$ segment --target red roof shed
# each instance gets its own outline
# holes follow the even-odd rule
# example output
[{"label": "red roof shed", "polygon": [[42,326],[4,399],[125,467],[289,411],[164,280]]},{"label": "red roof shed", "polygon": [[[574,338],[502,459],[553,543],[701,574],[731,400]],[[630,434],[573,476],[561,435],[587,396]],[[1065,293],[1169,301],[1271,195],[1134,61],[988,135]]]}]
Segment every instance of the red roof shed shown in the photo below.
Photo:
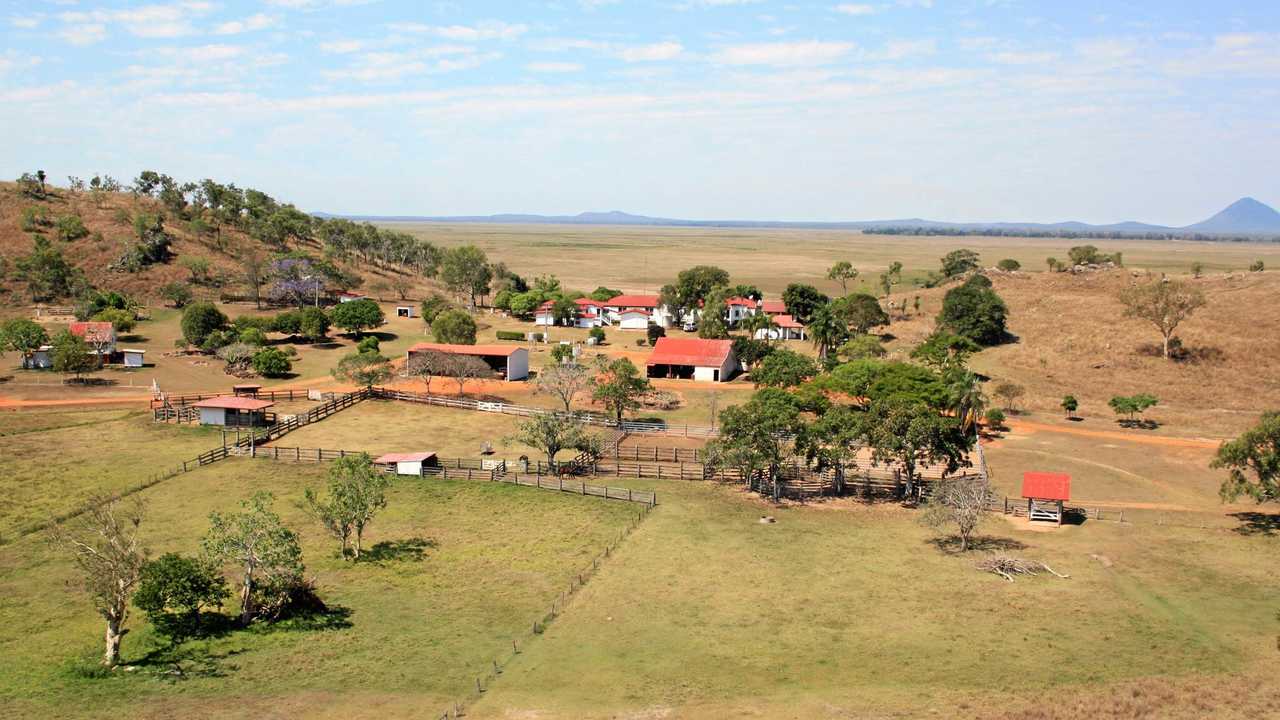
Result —
[{"label": "red roof shed", "polygon": [[689,366],[720,368],[732,352],[732,340],[660,337],[654,347],[654,350],[647,362],[647,366],[662,365]]},{"label": "red roof shed", "polygon": [[1024,473],[1021,496],[1030,499],[1066,501],[1070,500],[1070,475],[1063,473],[1029,471]]}]

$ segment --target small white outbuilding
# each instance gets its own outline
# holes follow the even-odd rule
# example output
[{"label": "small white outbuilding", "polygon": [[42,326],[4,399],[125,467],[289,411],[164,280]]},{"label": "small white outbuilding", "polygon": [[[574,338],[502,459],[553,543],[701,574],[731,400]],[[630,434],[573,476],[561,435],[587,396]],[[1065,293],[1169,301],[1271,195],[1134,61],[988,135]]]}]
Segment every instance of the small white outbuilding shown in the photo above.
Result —
[{"label": "small white outbuilding", "polygon": [[439,463],[435,452],[418,452],[416,453],[391,453],[380,456],[374,460],[375,465],[383,466],[388,472],[393,472],[398,475],[415,476],[424,476],[424,467],[438,467]]}]

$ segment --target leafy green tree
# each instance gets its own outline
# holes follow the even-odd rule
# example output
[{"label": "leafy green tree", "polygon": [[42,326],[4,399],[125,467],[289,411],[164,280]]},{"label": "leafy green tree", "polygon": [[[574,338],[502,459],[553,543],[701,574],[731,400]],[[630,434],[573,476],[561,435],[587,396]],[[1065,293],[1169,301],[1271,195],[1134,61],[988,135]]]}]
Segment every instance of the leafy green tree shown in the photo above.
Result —
[{"label": "leafy green tree", "polygon": [[890,321],[888,316],[875,297],[866,293],[856,293],[835,300],[832,304],[832,309],[855,334],[868,334],[872,328],[888,325]]},{"label": "leafy green tree", "polygon": [[33,355],[39,348],[49,342],[49,337],[46,329],[41,325],[29,319],[19,318],[9,320],[0,325],[0,351],[11,350],[20,354],[22,358],[22,367],[31,368]]},{"label": "leafy green tree", "polygon": [[924,402],[939,411],[949,407],[949,393],[941,376],[927,368],[914,364],[863,359],[853,361],[837,366],[828,373],[815,378],[812,384],[818,389],[828,392],[841,394],[865,404],[879,399],[900,398]]},{"label": "leafy green tree", "polygon": [[649,324],[646,330],[646,339],[651,346],[656,344],[659,339],[666,336],[666,332],[664,328],[655,324]]},{"label": "leafy green tree", "polygon": [[798,386],[818,374],[818,367],[811,358],[787,349],[778,349],[765,357],[751,372],[751,378],[756,386],[789,388]]},{"label": "leafy green tree", "polygon": [[858,451],[863,446],[863,433],[862,426],[865,413],[853,406],[842,404],[833,404],[830,408],[819,414],[814,422],[803,425],[795,440],[795,450],[820,470],[833,469],[835,476],[835,491],[837,495],[843,492],[846,466],[854,461]]},{"label": "leafy green tree", "polygon": [[730,285],[730,277],[728,272],[718,267],[707,265],[699,265],[679,272],[674,283],[663,288],[661,294],[661,302],[669,307],[679,315],[699,309],[714,291],[722,291]]},{"label": "leafy green tree", "polygon": [[947,278],[955,277],[977,269],[979,265],[979,254],[973,250],[965,249],[958,249],[950,252],[941,259],[941,267],[943,276]]},{"label": "leafy green tree", "polygon": [[237,565],[240,569],[240,622],[247,626],[256,619],[272,619],[285,609],[295,590],[302,585],[304,568],[301,548],[296,533],[287,527],[271,508],[274,498],[271,493],[259,491],[243,503],[239,512],[226,514],[215,511],[209,515],[210,529],[201,543],[206,556],[215,561]]},{"label": "leafy green tree", "polygon": [[802,324],[807,325],[811,322],[814,313],[820,308],[828,304],[830,299],[811,285],[792,283],[787,286],[782,294],[782,299],[788,312],[794,319]]},{"label": "leafy green tree", "polygon": [[577,312],[577,304],[564,296],[554,299],[551,309],[551,313],[553,320],[556,324],[567,325],[571,325],[576,318]]},{"label": "leafy green tree", "polygon": [[573,357],[573,347],[571,344],[561,343],[556,345],[551,349],[550,356],[552,361],[557,364],[561,364],[572,361]]},{"label": "leafy green tree", "polygon": [[229,318],[211,303],[201,302],[188,305],[184,308],[181,321],[181,327],[184,338],[188,344],[199,347],[204,345],[210,334],[227,326]]},{"label": "leafy green tree", "polygon": [[782,486],[781,470],[793,447],[790,437],[799,435],[803,429],[803,421],[795,397],[780,388],[764,388],[757,391],[747,403],[729,407],[720,412],[720,437],[709,446],[708,452],[715,464],[732,465],[740,470],[752,489],[758,492],[770,492],[775,502],[780,499]]},{"label": "leafy green tree", "polygon": [[1006,415],[1000,408],[991,408],[986,411],[984,416],[988,426],[994,430],[998,430],[1003,427],[1006,420]]},{"label": "leafy green tree", "polygon": [[912,350],[910,357],[940,372],[955,367],[963,367],[971,355],[981,350],[980,346],[968,338],[943,331],[935,331],[924,342]]},{"label": "leafy green tree", "polygon": [[639,408],[641,404],[640,399],[651,390],[651,384],[627,357],[611,360],[600,354],[597,358],[596,374],[592,387],[592,396],[595,401],[602,403],[620,426],[624,415],[628,411]]},{"label": "leafy green tree", "polygon": [[1211,468],[1228,470],[1228,477],[1221,486],[1220,493],[1224,501],[1233,502],[1242,496],[1247,495],[1259,503],[1280,501],[1280,412],[1271,411],[1263,414],[1257,424],[1232,441],[1222,443],[1212,463]]},{"label": "leafy green tree", "polygon": [[523,319],[528,319],[532,317],[543,301],[542,295],[534,291],[528,291],[528,292],[515,294],[510,299],[510,312],[515,317]]},{"label": "leafy green tree", "polygon": [[477,326],[474,319],[467,311],[459,309],[454,309],[440,313],[432,324],[431,329],[435,340],[440,343],[453,344],[474,345],[476,341]]},{"label": "leafy green tree", "polygon": [[97,367],[97,361],[86,342],[80,337],[73,334],[68,330],[63,330],[54,337],[52,342],[51,357],[52,368],[56,373],[73,374],[78,381],[82,373],[89,372]]},{"label": "leafy green tree", "polygon": [[487,295],[489,291],[489,284],[492,279],[492,271],[484,252],[474,245],[466,245],[448,249],[444,252],[440,267],[440,277],[447,288],[456,295],[468,297],[470,308],[475,309],[477,296]]},{"label": "leafy green tree", "polygon": [[284,352],[276,348],[264,347],[257,351],[253,356],[252,363],[255,372],[264,377],[273,378],[282,377],[292,371],[292,365],[289,356]]},{"label": "leafy green tree", "polygon": [[361,354],[368,353],[378,353],[380,350],[380,340],[375,336],[367,336],[359,341],[356,345],[356,352]]},{"label": "leafy green tree", "polygon": [[1012,272],[1020,270],[1021,266],[1020,262],[1015,259],[1010,258],[1006,258],[1001,260],[997,263],[997,267],[1001,270],[1008,272]]},{"label": "leafy green tree", "polygon": [[201,633],[203,622],[202,614],[208,610],[221,607],[222,602],[231,595],[225,580],[211,562],[174,553],[168,553],[148,562],[141,569],[133,604],[145,614],[158,633],[169,638],[171,644],[176,645]]},{"label": "leafy green tree", "polygon": [[1072,395],[1069,394],[1064,396],[1060,404],[1061,408],[1065,411],[1067,419],[1075,419],[1075,414],[1079,406],[1078,400]]},{"label": "leafy green tree", "polygon": [[375,300],[363,298],[339,304],[331,311],[331,322],[336,326],[354,334],[358,337],[365,331],[381,326],[386,322],[382,309]]},{"label": "leafy green tree", "polygon": [[136,327],[136,317],[133,311],[114,308],[107,308],[96,313],[91,320],[102,322],[110,322],[117,333],[125,334],[130,332]]},{"label": "leafy green tree", "polygon": [[843,362],[862,359],[873,359],[883,357],[888,353],[879,337],[867,334],[855,334],[836,349],[836,356]]},{"label": "leafy green tree", "polygon": [[1193,278],[1199,279],[1198,278],[1202,277],[1204,270],[1204,264],[1198,260],[1191,263],[1190,270]]},{"label": "leafy green tree", "polygon": [[77,287],[83,284],[83,275],[68,263],[60,250],[52,246],[48,238],[41,236],[33,236],[33,248],[30,254],[18,258],[15,263],[16,278],[26,282],[31,299],[37,302],[75,295]]},{"label": "leafy green tree", "polygon": [[323,309],[311,306],[297,310],[298,326],[298,332],[307,340],[311,342],[318,342],[326,338],[331,325],[330,319]]},{"label": "leafy green tree", "polygon": [[980,345],[994,345],[1005,341],[1008,335],[1006,327],[1007,308],[1004,302],[993,289],[971,281],[949,290],[944,297],[942,310],[937,319],[938,326],[949,332],[966,338]]},{"label": "leafy green tree", "polygon": [[89,231],[85,226],[81,217],[77,215],[66,215],[58,217],[55,223],[55,232],[58,238],[65,242],[71,242],[89,236]]},{"label": "leafy green tree", "polygon": [[959,366],[954,366],[947,369],[942,375],[947,389],[948,408],[954,417],[960,420],[961,430],[966,433],[976,429],[978,420],[987,403],[980,378],[975,374]]},{"label": "leafy green tree", "polygon": [[860,272],[847,261],[839,261],[832,266],[828,271],[827,278],[840,283],[843,295],[848,293],[848,283],[856,279]]},{"label": "leafy green tree", "polygon": [[556,457],[562,450],[571,449],[588,450],[593,447],[593,442],[583,423],[580,419],[568,414],[552,414],[548,413],[534,416],[517,424],[516,430],[508,440],[526,445],[543,452],[553,473],[557,471]]},{"label": "leafy green tree", "polygon": [[829,304],[818,307],[812,312],[807,329],[811,341],[817,349],[819,360],[825,363],[831,351],[845,342],[850,336],[848,325],[833,307]]},{"label": "leafy green tree", "polygon": [[601,327],[596,326],[590,329],[588,333],[588,338],[593,339],[597,345],[604,344],[607,336],[605,330]]},{"label": "leafy green tree", "polygon": [[432,324],[439,315],[450,307],[449,301],[444,297],[437,293],[433,293],[422,301],[421,306],[421,312],[424,322],[429,325]]},{"label": "leafy green tree", "polygon": [[1158,398],[1150,394],[1141,393],[1131,396],[1114,396],[1108,403],[1116,414],[1126,416],[1125,424],[1135,424],[1139,422],[1138,417],[1147,410],[1158,404]]},{"label": "leafy green tree", "polygon": [[709,293],[699,318],[698,337],[708,339],[726,339],[729,335],[729,327],[726,319],[728,308],[723,290],[717,290]]},{"label": "leafy green tree", "polygon": [[1089,245],[1071,247],[1068,253],[1070,261],[1072,265],[1081,265],[1098,264],[1104,262],[1110,258],[1100,253],[1097,247]]},{"label": "leafy green tree", "polygon": [[589,297],[600,302],[605,302],[613,298],[623,294],[621,291],[603,286],[599,286],[590,293]]},{"label": "leafy green tree", "polygon": [[358,352],[345,356],[331,372],[335,379],[366,388],[387,383],[394,375],[394,370],[387,358],[375,351],[373,352]]},{"label": "leafy green tree", "polygon": [[182,309],[193,300],[193,294],[189,287],[186,283],[176,281],[168,283],[161,288],[160,293],[161,298],[168,301],[176,308]]},{"label": "leafy green tree", "polygon": [[1130,287],[1121,292],[1119,298],[1125,309],[1125,316],[1145,320],[1155,325],[1163,337],[1162,353],[1164,358],[1170,358],[1171,340],[1176,329],[1197,310],[1206,304],[1205,294],[1199,289],[1181,281],[1160,280],[1152,283]]},{"label": "leafy green tree", "polygon": [[967,462],[967,453],[973,443],[973,436],[962,431],[958,419],[943,416],[923,402],[901,397],[891,397],[873,402],[867,410],[864,428],[864,439],[877,462],[897,462],[902,469],[908,496],[915,496],[918,465],[925,463],[943,463],[948,472],[953,472]]},{"label": "leafy green tree", "polygon": [[346,558],[350,541],[354,538],[352,560],[358,561],[362,552],[362,541],[365,530],[375,517],[387,504],[386,491],[391,481],[390,475],[375,467],[369,455],[361,453],[343,457],[333,462],[328,469],[328,496],[322,499],[311,489],[305,490],[305,501],[308,509],[341,544],[340,550],[342,557]]},{"label": "leafy green tree", "polygon": [[738,361],[746,368],[754,368],[769,355],[779,349],[774,345],[766,340],[756,339],[749,337],[734,337],[733,342],[733,352]]}]

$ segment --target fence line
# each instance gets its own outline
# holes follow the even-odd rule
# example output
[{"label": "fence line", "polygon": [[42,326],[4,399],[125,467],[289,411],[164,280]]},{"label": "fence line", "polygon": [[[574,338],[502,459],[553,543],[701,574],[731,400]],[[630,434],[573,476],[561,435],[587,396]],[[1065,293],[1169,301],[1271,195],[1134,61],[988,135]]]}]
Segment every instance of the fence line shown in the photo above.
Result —
[{"label": "fence line", "polygon": [[[153,397],[150,402],[151,409],[162,407],[179,407],[191,405],[203,400],[226,396],[231,393],[224,392],[216,393],[202,393],[171,395],[162,394],[158,397]],[[307,389],[302,390],[260,390],[250,395],[255,398],[276,401],[308,400],[312,398],[314,394],[318,394],[322,397],[332,397],[336,395],[332,391],[324,392]]]}]

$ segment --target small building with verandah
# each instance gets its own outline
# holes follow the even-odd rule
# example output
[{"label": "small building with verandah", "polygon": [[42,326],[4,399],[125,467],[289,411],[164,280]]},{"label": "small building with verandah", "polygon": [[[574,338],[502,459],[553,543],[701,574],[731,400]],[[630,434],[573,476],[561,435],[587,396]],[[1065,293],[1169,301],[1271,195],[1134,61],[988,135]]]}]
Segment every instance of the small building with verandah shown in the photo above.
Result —
[{"label": "small building with verandah", "polygon": [[247,383],[243,384],[234,384],[232,388],[234,396],[251,397],[255,397],[262,388],[261,384]]},{"label": "small building with verandah", "polygon": [[732,341],[720,339],[682,338],[660,337],[646,364],[647,376],[651,378],[675,378],[717,382],[726,382],[738,371],[739,365],[732,348]]},{"label": "small building with verandah", "polygon": [[274,420],[271,413],[265,412],[275,403],[250,397],[236,396],[220,396],[199,401],[193,405],[199,412],[199,424],[204,425],[231,427],[254,427],[263,426]]},{"label": "small building with verandah", "polygon": [[1061,526],[1064,514],[1064,503],[1070,500],[1070,475],[1063,473],[1029,471],[1024,473],[1021,496],[1027,500],[1027,516],[1029,521],[1051,522]]},{"label": "small building with verandah", "polygon": [[381,466],[387,472],[391,472],[398,475],[417,476],[423,476],[425,467],[439,467],[439,461],[435,452],[417,452],[415,453],[389,453],[380,456],[373,461],[375,465]]}]

